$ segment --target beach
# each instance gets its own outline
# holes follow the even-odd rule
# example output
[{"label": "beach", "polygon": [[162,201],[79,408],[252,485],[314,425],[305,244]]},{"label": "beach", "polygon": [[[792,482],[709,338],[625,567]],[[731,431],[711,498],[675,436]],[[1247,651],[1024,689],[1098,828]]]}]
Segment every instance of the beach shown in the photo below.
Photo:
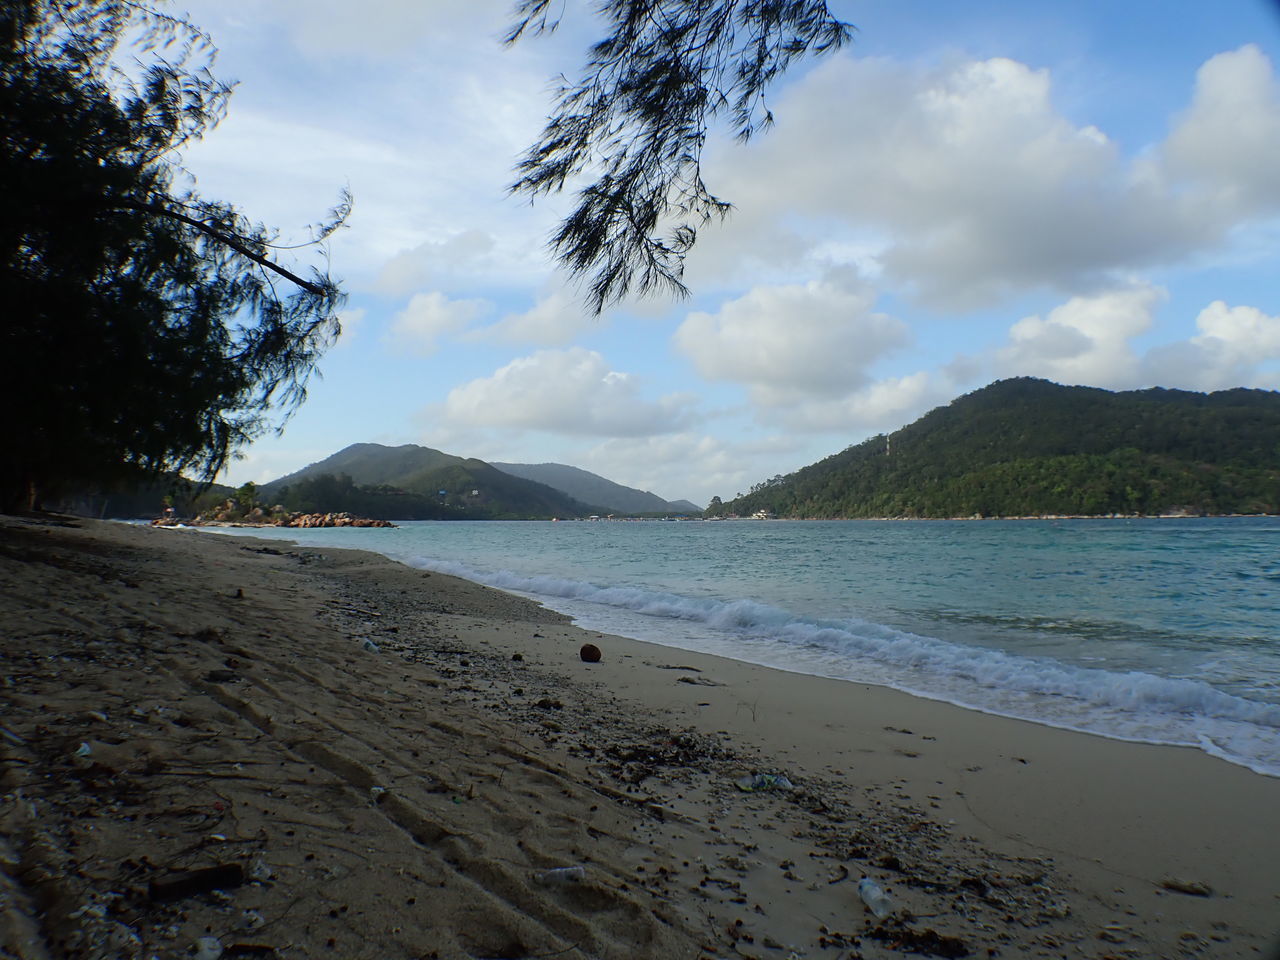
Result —
[{"label": "beach", "polygon": [[[0,749],[0,956],[31,957],[439,957],[796,957],[1280,957],[1280,782],[1192,749],[1123,742],[970,711],[877,686],[811,677],[580,629],[534,602],[370,553],[74,519],[0,518],[0,612],[5,636]],[[894,912],[877,919],[858,898],[863,875],[887,890]],[[583,643],[600,648],[600,663],[580,659]]]}]

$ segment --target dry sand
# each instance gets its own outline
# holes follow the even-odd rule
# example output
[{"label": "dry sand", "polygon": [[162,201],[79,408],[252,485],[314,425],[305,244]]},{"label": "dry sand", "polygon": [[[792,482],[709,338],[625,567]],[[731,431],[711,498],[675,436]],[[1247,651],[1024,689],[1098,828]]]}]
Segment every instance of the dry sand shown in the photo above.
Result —
[{"label": "dry sand", "polygon": [[[373,554],[82,521],[0,519],[0,608],[4,667],[0,706],[0,957],[168,958],[202,956],[287,958],[802,957],[1265,958],[1280,956],[1280,783],[1189,750],[1115,742],[980,714],[874,687],[812,678],[580,630],[537,604],[442,575],[413,570]],[[896,912],[879,921],[861,905],[856,884],[866,874],[888,889]],[[744,793],[734,781],[759,772],[786,775],[795,788]],[[546,883],[548,869],[582,865],[581,882]],[[583,664],[577,651],[588,640],[604,650],[602,663]]]}]

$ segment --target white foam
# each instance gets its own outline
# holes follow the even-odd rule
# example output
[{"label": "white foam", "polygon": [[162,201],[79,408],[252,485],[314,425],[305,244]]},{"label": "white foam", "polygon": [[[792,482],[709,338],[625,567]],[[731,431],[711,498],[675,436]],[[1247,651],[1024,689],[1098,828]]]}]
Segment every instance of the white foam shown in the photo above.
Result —
[{"label": "white foam", "polygon": [[1191,746],[1264,774],[1280,776],[1280,705],[1234,696],[1197,679],[1159,676],[1139,671],[1112,671],[951,642],[857,619],[809,620],[772,605],[742,599],[727,601],[624,586],[603,586],[572,579],[476,569],[464,564],[408,557],[414,565],[532,596],[599,629],[798,672],[879,684],[974,709],[1127,740]]}]

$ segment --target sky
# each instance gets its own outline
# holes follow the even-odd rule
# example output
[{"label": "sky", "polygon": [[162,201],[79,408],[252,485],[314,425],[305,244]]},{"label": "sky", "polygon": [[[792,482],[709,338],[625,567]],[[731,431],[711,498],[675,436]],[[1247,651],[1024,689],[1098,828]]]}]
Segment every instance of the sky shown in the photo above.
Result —
[{"label": "sky", "polygon": [[509,3],[444,0],[175,0],[217,43],[216,76],[238,82],[226,119],[181,158],[207,197],[231,201],[293,243],[349,188],[355,204],[347,226],[327,244],[327,266],[348,292],[341,336],[282,435],[258,439],[221,478],[232,485],[274,479],[357,442],[414,443],[489,461],[568,463],[669,499],[724,499],[886,431],[997,379],[1025,375],[1110,389],[1280,387],[1280,8],[1274,0],[1115,0],[834,1],[832,11],[857,27],[854,42],[837,54],[799,64],[769,93],[776,125],[744,147],[717,130],[708,143],[703,171],[711,191],[735,205],[728,220],[704,230],[685,267],[690,297],[631,300],[594,316],[545,244],[571,197],[529,201],[507,194],[516,160],[546,123],[556,74],[576,75],[587,44],[602,35],[589,0],[564,0],[560,31],[504,48]]}]

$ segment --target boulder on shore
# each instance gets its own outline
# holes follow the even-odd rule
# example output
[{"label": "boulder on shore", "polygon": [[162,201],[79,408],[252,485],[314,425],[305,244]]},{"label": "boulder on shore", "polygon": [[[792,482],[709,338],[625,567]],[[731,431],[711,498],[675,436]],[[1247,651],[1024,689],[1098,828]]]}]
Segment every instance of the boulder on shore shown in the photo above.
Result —
[{"label": "boulder on shore", "polygon": [[280,525],[290,527],[391,527],[395,525],[386,520],[353,516],[345,512],[329,513],[295,514]]},{"label": "boulder on shore", "polygon": [[390,521],[357,516],[345,512],[276,514],[268,516],[258,507],[243,518],[232,517],[224,508],[207,516],[203,514],[188,520],[182,520],[172,517],[159,518],[151,521],[154,526],[194,526],[217,525],[258,527],[264,526],[305,528],[340,527],[395,527]]}]

